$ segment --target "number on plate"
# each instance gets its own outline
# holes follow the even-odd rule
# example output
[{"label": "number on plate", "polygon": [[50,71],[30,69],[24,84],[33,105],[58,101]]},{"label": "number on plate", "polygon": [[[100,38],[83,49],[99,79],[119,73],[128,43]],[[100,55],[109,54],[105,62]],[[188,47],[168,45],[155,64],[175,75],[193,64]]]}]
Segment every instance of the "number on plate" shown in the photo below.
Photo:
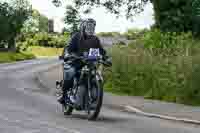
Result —
[{"label": "number on plate", "polygon": [[96,57],[100,56],[100,54],[99,49],[91,48],[90,48],[89,52],[89,56],[92,57]]}]

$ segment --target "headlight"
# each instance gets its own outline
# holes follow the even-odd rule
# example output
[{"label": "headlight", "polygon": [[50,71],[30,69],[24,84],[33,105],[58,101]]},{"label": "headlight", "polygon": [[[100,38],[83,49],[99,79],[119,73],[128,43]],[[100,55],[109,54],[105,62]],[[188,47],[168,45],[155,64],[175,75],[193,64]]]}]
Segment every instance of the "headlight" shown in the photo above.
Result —
[{"label": "headlight", "polygon": [[91,73],[94,75],[95,73],[94,69]]}]

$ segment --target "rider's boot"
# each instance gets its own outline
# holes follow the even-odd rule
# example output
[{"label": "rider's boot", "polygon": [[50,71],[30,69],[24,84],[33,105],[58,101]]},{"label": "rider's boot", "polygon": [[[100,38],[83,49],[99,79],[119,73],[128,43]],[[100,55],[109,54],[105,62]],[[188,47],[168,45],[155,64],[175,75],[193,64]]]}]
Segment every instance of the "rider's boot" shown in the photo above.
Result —
[{"label": "rider's boot", "polygon": [[60,104],[64,104],[64,97],[62,95],[59,99],[58,97],[58,101]]}]

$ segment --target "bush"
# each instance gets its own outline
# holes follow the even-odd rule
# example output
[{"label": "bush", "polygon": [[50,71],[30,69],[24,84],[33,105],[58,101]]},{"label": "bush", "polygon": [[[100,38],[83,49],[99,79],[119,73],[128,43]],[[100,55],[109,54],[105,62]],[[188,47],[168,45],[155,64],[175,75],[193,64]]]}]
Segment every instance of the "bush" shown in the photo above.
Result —
[{"label": "bush", "polygon": [[50,34],[43,32],[39,33],[26,35],[23,35],[19,37],[17,43],[17,47],[19,51],[23,51],[27,50],[28,47],[33,46],[51,47],[58,48],[62,48],[66,45],[68,40],[69,40],[69,34],[60,35],[54,34]]},{"label": "bush", "polygon": [[98,36],[107,37],[114,37],[122,35],[118,32],[101,32],[97,34]]},{"label": "bush", "polygon": [[128,40],[133,40],[143,37],[143,35],[149,30],[145,29],[142,30],[138,29],[128,29],[128,31],[123,34]]},{"label": "bush", "polygon": [[188,52],[192,46],[194,42],[193,41],[192,33],[191,32],[185,33],[167,32],[164,33],[157,29],[155,29],[153,30],[148,32],[143,35],[142,41],[144,45],[144,47],[149,49],[151,53],[152,54],[156,55],[173,56],[177,55],[192,54]]},{"label": "bush", "polygon": [[[111,51],[112,52],[113,60],[112,72],[106,72],[106,79],[107,81],[105,86],[112,92],[125,94],[130,95],[143,96],[146,98],[162,100],[172,102],[182,103],[192,105],[200,105],[199,96],[200,98],[199,78],[200,80],[200,63],[199,59],[200,55],[198,52],[192,53],[193,49],[199,51],[198,46],[195,47],[191,45],[191,41],[193,41],[193,44],[200,44],[200,41],[192,39],[190,33],[174,34],[176,33],[167,33],[165,34],[158,31],[151,31],[145,35],[143,39],[139,40],[146,46],[144,48],[140,47],[131,47],[135,44],[129,45],[129,47],[123,46],[114,46]],[[186,46],[191,50],[189,53],[184,51]],[[178,49],[185,52],[178,52],[177,53]]]},{"label": "bush", "polygon": [[191,42],[193,38],[192,39],[192,34],[191,32],[185,33],[168,32],[164,32],[164,33],[157,29],[153,29],[155,30],[150,31],[145,34],[144,35],[143,39],[145,47],[148,48],[183,48],[189,46],[189,47],[191,46]]}]

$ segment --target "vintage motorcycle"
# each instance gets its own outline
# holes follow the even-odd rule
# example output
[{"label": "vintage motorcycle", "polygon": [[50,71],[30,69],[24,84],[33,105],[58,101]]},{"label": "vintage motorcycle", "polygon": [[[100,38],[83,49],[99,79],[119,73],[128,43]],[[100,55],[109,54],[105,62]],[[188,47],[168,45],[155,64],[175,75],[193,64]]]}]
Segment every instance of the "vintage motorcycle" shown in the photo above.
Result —
[{"label": "vintage motorcycle", "polygon": [[[59,81],[56,82],[57,90],[57,95],[58,97],[64,93],[64,104],[62,104],[62,108],[64,113],[64,115],[71,115],[74,109],[78,110],[79,111],[84,111],[86,112],[88,116],[88,120],[96,120],[100,112],[102,106],[103,98],[103,88],[104,80],[102,74],[102,70],[103,66],[109,67],[112,66],[111,59],[112,58],[109,58],[105,61],[101,55],[99,53],[99,49],[90,49],[89,53],[84,53],[84,56],[79,57],[81,56],[70,55],[67,53],[65,53],[65,56],[60,56],[59,59],[64,60],[63,67],[63,74],[65,71],[65,66],[69,65],[71,60],[73,60],[80,61],[83,65],[83,66],[80,71],[80,75],[78,79],[75,76],[73,79],[73,87],[72,87],[68,90],[66,92],[62,92],[63,82],[63,80],[59,82]],[[77,107],[73,102],[71,98],[77,96],[77,93],[81,93],[79,92],[82,91],[81,102],[81,108],[77,108]]]}]

